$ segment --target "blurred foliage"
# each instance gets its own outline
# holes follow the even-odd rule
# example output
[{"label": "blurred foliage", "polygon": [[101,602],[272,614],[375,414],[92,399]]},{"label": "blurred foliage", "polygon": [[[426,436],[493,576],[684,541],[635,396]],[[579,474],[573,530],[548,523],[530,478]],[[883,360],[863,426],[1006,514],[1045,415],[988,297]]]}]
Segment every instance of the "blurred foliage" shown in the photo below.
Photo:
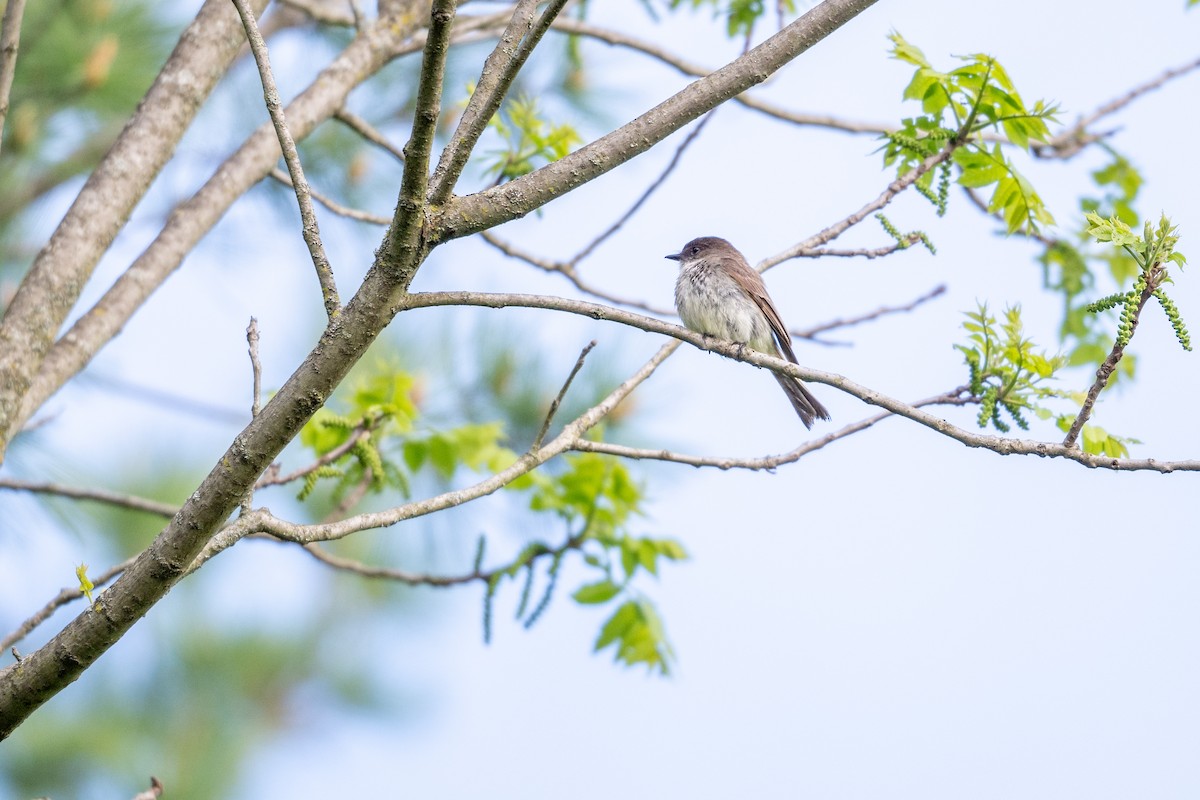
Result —
[{"label": "blurred foliage", "polygon": [[33,202],[75,176],[87,173],[105,152],[163,64],[173,41],[174,27],[164,22],[159,5],[148,0],[40,0],[26,4],[18,60],[0,152],[0,174],[5,174],[6,190],[0,194],[0,271],[25,257],[30,246],[14,219]]}]

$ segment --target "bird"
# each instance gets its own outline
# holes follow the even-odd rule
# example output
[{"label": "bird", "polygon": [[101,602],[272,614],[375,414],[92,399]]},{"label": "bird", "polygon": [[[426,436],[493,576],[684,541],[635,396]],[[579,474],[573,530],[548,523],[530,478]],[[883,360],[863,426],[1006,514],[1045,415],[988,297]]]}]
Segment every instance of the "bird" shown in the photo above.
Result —
[{"label": "bird", "polygon": [[[734,342],[764,354],[782,357],[797,365],[790,337],[760,275],[731,243],[722,238],[706,236],[689,241],[681,251],[664,257],[679,262],[680,269],[675,288],[675,304],[681,320],[688,329],[707,335]],[[805,427],[810,430],[816,420],[831,420],[829,413],[800,380],[788,375],[772,372]]]}]

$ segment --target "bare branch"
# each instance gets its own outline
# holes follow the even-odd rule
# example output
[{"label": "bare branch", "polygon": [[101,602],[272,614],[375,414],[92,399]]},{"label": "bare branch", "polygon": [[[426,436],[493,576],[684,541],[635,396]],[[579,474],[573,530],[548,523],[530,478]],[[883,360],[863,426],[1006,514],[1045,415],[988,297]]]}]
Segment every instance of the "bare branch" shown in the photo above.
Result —
[{"label": "bare branch", "polygon": [[794,338],[814,339],[820,334],[831,330],[854,326],[892,314],[908,312],[944,294],[946,290],[946,285],[939,285],[935,288],[906,304],[895,306],[882,306],[874,311],[854,317],[844,318],[839,318],[805,329],[790,332]]},{"label": "bare branch", "polygon": [[571,383],[583,366],[585,358],[597,344],[597,340],[592,340],[582,350],[575,364],[559,391],[557,395],[550,405],[542,425],[532,444],[531,450],[535,452],[540,448],[554,416],[559,408]]},{"label": "bare branch", "polygon": [[501,35],[497,46],[485,61],[479,80],[455,131],[445,149],[433,175],[429,201],[433,205],[440,205],[449,197],[477,142],[491,119],[500,106],[513,80],[565,4],[567,0],[551,0],[535,23],[533,17],[539,0],[520,0],[507,27]]},{"label": "bare branch", "polygon": [[648,313],[669,316],[675,315],[674,309],[654,306],[643,301],[630,298],[621,297],[604,291],[585,282],[570,263],[552,261],[538,257],[525,251],[486,230],[480,234],[484,241],[506,255],[522,261],[546,272],[561,274],[583,293],[616,305],[639,309]]},{"label": "bare branch", "polygon": [[253,13],[245,0],[232,0],[242,20],[250,47],[257,65],[263,87],[265,104],[276,132],[283,156],[291,177],[301,216],[303,238],[309,250],[318,279],[327,316],[332,319],[339,313],[341,305],[333,273],[322,242],[308,184],[305,178],[294,139],[288,128],[279,93],[273,77],[266,44],[260,33]]},{"label": "bare branch", "polygon": [[[416,266],[427,249],[423,236],[425,206],[429,177],[428,170],[437,123],[440,115],[443,78],[456,9],[456,0],[434,0],[430,14],[431,20],[423,53],[411,135],[404,149],[405,163],[398,200],[392,222],[384,238],[381,264]],[[406,285],[412,276],[401,276],[399,282]]]},{"label": "bare branch", "polygon": [[[638,448],[601,441],[594,441],[581,438],[574,443],[571,449],[582,452],[591,452],[638,460],[655,460],[697,467],[715,467],[722,470],[739,469],[754,471],[773,471],[781,466],[795,462],[805,455],[823,448],[829,444],[865,430],[879,422],[895,415],[892,411],[885,411],[809,441],[782,455],[747,458],[720,456],[702,456],[682,454],[663,449]],[[960,387],[952,391],[913,403],[912,407],[917,408],[939,404],[960,405],[976,401],[962,396],[966,388]]]},{"label": "bare branch", "polygon": [[450,305],[470,305],[493,308],[513,306],[563,311],[600,320],[614,321],[650,332],[663,334],[705,350],[809,382],[826,384],[853,396],[870,405],[875,405],[918,423],[969,447],[985,448],[1002,455],[1032,455],[1067,458],[1088,467],[1118,470],[1152,470],[1166,473],[1176,471],[1200,471],[1200,459],[1165,462],[1148,459],[1120,459],[1084,453],[1075,448],[1060,444],[993,436],[965,430],[933,415],[838,375],[796,365],[782,359],[756,352],[736,343],[721,341],[660,320],[584,301],[536,295],[498,294],[467,292],[412,293],[404,298],[405,308]]},{"label": "bare branch", "polygon": [[[565,34],[584,36],[614,45],[636,50],[665,63],[687,76],[702,77],[712,74],[712,70],[685,60],[651,42],[578,20],[564,17],[555,21],[553,29]],[[799,125],[821,127],[853,133],[872,134],[876,135],[893,131],[895,127],[874,123],[846,120],[826,115],[806,114],[791,111],[746,94],[740,94],[732,99],[749,108],[780,120]]]},{"label": "bare branch", "polygon": [[178,510],[178,505],[165,503],[126,494],[88,487],[75,487],[49,482],[36,482],[26,481],[15,478],[0,478],[0,489],[5,489],[55,495],[76,499],[93,500],[120,507],[167,517],[173,516]]},{"label": "bare branch", "polygon": [[533,172],[503,184],[466,197],[450,199],[433,220],[429,236],[434,243],[470,235],[524,215],[627,162],[707,112],[762,81],[873,4],[877,0],[825,0],[783,30],[710,75],[695,82],[627,124],[572,153]]},{"label": "bare branch", "polygon": [[923,175],[947,160],[962,143],[957,138],[950,141],[937,153],[928,157],[918,166],[890,183],[879,196],[853,213],[794,246],[776,255],[763,260],[755,267],[761,272],[793,258],[802,257],[820,246],[828,243],[870,215],[884,208],[898,195],[914,183]]},{"label": "bare branch", "polygon": [[257,416],[261,408],[261,385],[262,369],[258,349],[260,339],[256,318],[251,317],[247,330],[248,353],[252,368],[252,418]]},{"label": "bare branch", "polygon": [[401,164],[405,160],[402,150],[388,139],[366,120],[343,107],[334,114],[334,118],[341,122],[367,140],[383,149],[397,159]]},{"label": "bare branch", "polygon": [[[256,319],[252,316],[247,331],[248,352],[252,369],[252,398],[251,419],[257,417],[261,409],[261,375],[262,369],[258,349],[260,339]],[[254,487],[252,487],[246,492],[241,505],[242,514],[250,511],[253,503]]]},{"label": "bare branch", "polygon": [[1072,157],[1089,144],[1108,134],[1092,134],[1087,131],[1088,127],[1099,120],[1115,113],[1142,96],[1161,87],[1170,81],[1185,75],[1200,68],[1200,57],[1180,66],[1169,69],[1157,77],[1135,87],[1124,94],[1102,105],[1091,113],[1082,117],[1070,128],[1066,129],[1043,144],[1034,144],[1033,151],[1038,157],[1064,159]]},{"label": "bare branch", "polygon": [[25,0],[8,0],[0,24],[0,142],[9,108],[11,90],[19,47],[20,33],[25,4]]},{"label": "bare branch", "polygon": [[571,259],[569,263],[569,267],[575,267],[601,244],[617,232],[642,206],[666,180],[679,164],[685,151],[697,138],[712,117],[714,112],[709,112],[685,138],[676,150],[667,166],[655,181],[654,180],[628,210],[615,222]]}]

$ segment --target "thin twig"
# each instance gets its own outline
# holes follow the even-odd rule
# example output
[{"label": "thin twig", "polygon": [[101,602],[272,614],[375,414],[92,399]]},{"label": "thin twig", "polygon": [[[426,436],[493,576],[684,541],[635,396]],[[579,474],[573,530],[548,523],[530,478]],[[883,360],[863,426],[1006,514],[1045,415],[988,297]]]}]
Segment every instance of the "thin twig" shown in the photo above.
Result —
[{"label": "thin twig", "polygon": [[573,285],[583,293],[616,305],[637,309],[653,314],[672,316],[676,312],[672,309],[655,306],[640,300],[614,295],[591,285],[583,280],[569,263],[553,261],[535,256],[502,239],[489,231],[484,231],[479,234],[486,243],[508,256],[523,261],[528,264],[549,273],[557,273],[562,275]]},{"label": "thin twig", "polygon": [[20,32],[25,4],[25,0],[8,0],[0,25],[0,142],[9,108],[10,97],[19,47]]},{"label": "thin twig", "polygon": [[1179,66],[1168,69],[1157,77],[1135,87],[1124,94],[1102,105],[1091,113],[1081,118],[1070,128],[1053,137],[1046,143],[1033,145],[1033,153],[1039,157],[1066,159],[1076,154],[1085,146],[1108,134],[1089,134],[1086,129],[1098,120],[1113,114],[1140,97],[1161,87],[1172,80],[1185,75],[1200,68],[1200,57]]},{"label": "thin twig", "polygon": [[240,16],[261,77],[265,103],[278,137],[282,153],[290,174],[298,203],[302,222],[302,234],[310,253],[317,275],[327,316],[331,320],[338,315],[341,306],[332,269],[324,249],[308,185],[303,172],[295,142],[288,128],[280,96],[272,74],[266,44],[260,33],[253,13],[244,0],[232,0]]},{"label": "thin twig", "polygon": [[1107,385],[1138,325],[1141,313],[1145,305],[1160,285],[1166,273],[1160,265],[1155,265],[1145,274],[1146,280],[1129,320],[1129,331],[1123,344],[1119,337],[1109,354],[1097,371],[1095,379],[1080,410],[1063,441],[1064,447],[1074,447],[1085,423],[1089,419],[1099,395]]},{"label": "thin twig", "polygon": [[252,418],[257,417],[261,409],[261,388],[262,368],[258,352],[260,338],[256,318],[251,317],[247,330],[248,353],[252,368]]},{"label": "thin twig", "polygon": [[[259,415],[261,408],[261,379],[262,369],[258,350],[260,338],[256,318],[251,317],[246,333],[248,345],[248,352],[252,369],[252,403],[251,414],[253,419]],[[247,490],[241,505],[241,513],[247,513],[252,509],[255,486]]]},{"label": "thin twig", "polygon": [[363,437],[370,433],[367,427],[359,426],[353,430],[351,434],[345,442],[326,453],[310,464],[283,476],[271,471],[267,472],[255,483],[254,488],[259,489],[270,486],[283,485],[307,476],[313,472],[337,460],[355,447]]},{"label": "thin twig", "polygon": [[[684,60],[651,42],[575,19],[563,17],[555,21],[552,29],[569,35],[580,35],[610,44],[636,50],[669,65],[683,74],[694,77],[703,77],[711,74],[713,70]],[[798,125],[822,127],[851,133],[877,135],[891,132],[896,128],[876,123],[847,120],[829,116],[794,112],[758,99],[747,93],[742,93],[732,99],[738,103],[777,119]]]},{"label": "thin twig", "polygon": [[[337,215],[376,225],[387,226],[392,218],[352,208],[341,204],[318,191],[310,186],[309,190],[313,199]],[[275,167],[268,176],[291,188],[293,183],[287,173]]]},{"label": "thin twig", "polygon": [[123,508],[154,514],[170,518],[178,511],[179,506],[131,495],[95,488],[74,487],[50,482],[35,482],[12,478],[0,478],[0,488],[42,494],[50,494],[75,499],[92,500]]},{"label": "thin twig", "polygon": [[[59,608],[85,596],[82,589],[77,586],[73,588],[64,588],[41,609],[27,619],[15,630],[0,640],[0,651],[8,648],[20,641],[39,625],[48,619]],[[105,572],[91,579],[94,588],[98,588],[110,582],[125,570],[136,560],[135,556],[111,568]]]},{"label": "thin twig", "polygon": [[755,267],[761,272],[793,258],[797,258],[835,239],[847,230],[888,205],[895,197],[914,183],[923,175],[948,159],[963,142],[957,137],[948,142],[939,152],[928,157],[919,165],[902,176],[892,181],[876,198],[846,217],[832,224],[805,240],[780,253],[763,260]]},{"label": "thin twig", "polygon": [[921,241],[921,234],[912,233],[902,237],[902,240],[876,248],[859,248],[849,249],[819,248],[802,252],[796,254],[796,258],[816,258],[825,257],[854,258],[859,257],[871,260],[889,255],[901,250],[906,250]]},{"label": "thin twig", "polygon": [[583,349],[574,365],[555,398],[551,403],[542,425],[531,447],[531,451],[535,452],[540,448],[554,416],[558,410],[572,382],[582,367],[585,359],[592,349],[596,347],[597,341],[592,339]]},{"label": "thin twig", "polygon": [[887,315],[912,311],[919,306],[943,295],[946,291],[945,284],[938,286],[910,302],[906,304],[894,306],[883,306],[873,311],[858,316],[846,318],[838,318],[806,329],[791,331],[791,335],[796,338],[813,339],[820,334],[836,329],[855,326],[865,322],[872,321]]},{"label": "thin twig", "polygon": [[367,140],[388,152],[401,163],[405,160],[402,150],[388,139],[382,133],[363,118],[344,107],[334,113],[334,118],[341,122]]},{"label": "thin twig", "polygon": [[[782,455],[748,458],[721,456],[702,456],[678,453],[663,449],[638,448],[602,441],[595,441],[581,438],[572,445],[572,450],[605,454],[623,458],[642,460],[655,460],[698,467],[713,467],[723,470],[739,469],[754,471],[773,471],[781,466],[796,462],[802,457],[834,442],[867,429],[883,420],[897,415],[890,411],[884,411],[807,442]],[[962,396],[967,387],[960,387],[945,393],[913,403],[912,408],[918,408],[933,405],[962,405],[978,401],[972,398]]]},{"label": "thin twig", "polygon": [[551,0],[535,22],[533,18],[538,0],[520,0],[507,27],[501,35],[498,44],[485,61],[478,83],[448,144],[444,149],[431,181],[429,203],[439,205],[449,197],[475,146],[490,120],[498,109],[517,74],[568,0]]},{"label": "thin twig", "polygon": [[614,223],[572,258],[567,264],[571,267],[575,267],[601,244],[617,232],[642,206],[650,197],[666,180],[679,164],[685,151],[694,142],[715,113],[715,109],[703,117],[676,149],[666,168],[647,188],[628,210]]}]

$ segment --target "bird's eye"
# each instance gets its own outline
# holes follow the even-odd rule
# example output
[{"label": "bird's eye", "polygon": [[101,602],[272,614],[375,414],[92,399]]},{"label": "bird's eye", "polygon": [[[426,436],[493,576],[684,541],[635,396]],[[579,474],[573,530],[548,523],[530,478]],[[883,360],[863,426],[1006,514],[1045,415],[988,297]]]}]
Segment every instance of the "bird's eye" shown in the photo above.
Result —
[{"label": "bird's eye", "polygon": [[696,255],[700,252],[700,248],[697,246],[693,246],[691,249],[692,255]]}]

